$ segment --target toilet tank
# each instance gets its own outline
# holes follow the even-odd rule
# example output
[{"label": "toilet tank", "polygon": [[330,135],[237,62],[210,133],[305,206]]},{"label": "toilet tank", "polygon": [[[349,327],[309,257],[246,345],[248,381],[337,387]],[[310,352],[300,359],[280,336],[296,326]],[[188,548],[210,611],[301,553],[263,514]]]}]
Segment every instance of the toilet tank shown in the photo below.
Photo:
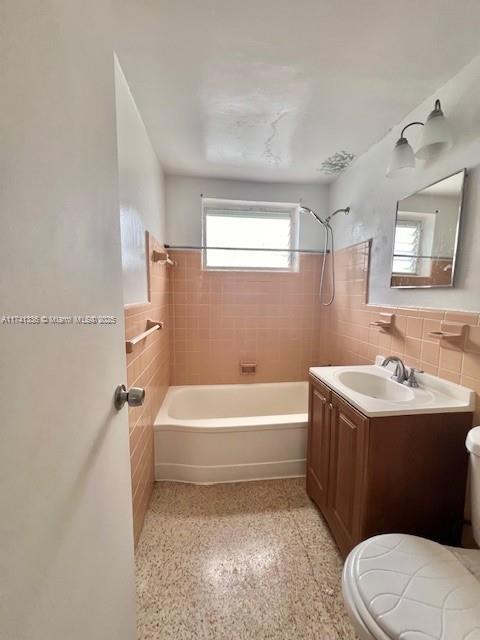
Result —
[{"label": "toilet tank", "polygon": [[478,546],[480,546],[480,425],[468,431],[466,442],[466,446],[470,454],[470,473],[471,495],[471,503],[472,523],[473,535]]}]

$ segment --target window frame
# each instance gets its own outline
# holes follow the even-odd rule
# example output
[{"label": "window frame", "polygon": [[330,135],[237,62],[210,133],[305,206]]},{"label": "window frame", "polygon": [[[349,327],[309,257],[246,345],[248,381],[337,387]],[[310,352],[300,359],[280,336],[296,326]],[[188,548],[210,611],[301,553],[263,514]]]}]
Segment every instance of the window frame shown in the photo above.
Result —
[{"label": "window frame", "polygon": [[[420,256],[419,253],[422,241],[423,225],[422,220],[413,219],[401,219],[396,221],[395,230],[393,251],[392,270],[392,275],[399,276],[418,276],[418,270],[419,260]],[[398,226],[405,227],[415,227],[417,236],[417,250],[415,254],[399,254],[395,253],[396,235],[396,229]],[[408,258],[412,261],[413,271],[394,271],[395,258]]]},{"label": "window frame", "polygon": [[[240,200],[207,197],[202,197],[202,270],[208,271],[249,272],[294,273],[299,272],[299,225],[300,207],[299,203]],[[268,218],[268,213],[283,217],[288,214],[290,218],[290,230],[289,247],[286,251],[290,251],[290,266],[286,268],[252,266],[253,267],[223,266],[208,266],[207,259],[207,216],[217,210],[233,217],[251,214],[265,214],[265,216],[259,215],[249,215],[253,218]],[[226,213],[231,209],[231,214]],[[248,251],[249,247],[244,249]]]}]

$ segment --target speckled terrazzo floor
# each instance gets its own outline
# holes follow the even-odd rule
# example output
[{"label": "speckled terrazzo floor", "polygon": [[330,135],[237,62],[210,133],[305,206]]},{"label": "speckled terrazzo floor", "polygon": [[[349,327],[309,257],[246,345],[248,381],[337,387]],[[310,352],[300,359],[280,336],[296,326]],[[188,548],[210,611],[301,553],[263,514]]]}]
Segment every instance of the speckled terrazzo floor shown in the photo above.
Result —
[{"label": "speckled terrazzo floor", "polygon": [[156,485],[136,555],[139,640],[200,640],[204,639],[239,640],[281,640],[285,639],[350,640],[355,636],[343,608],[340,583],[342,563],[324,522],[306,495],[303,479],[280,480],[206,486],[198,486],[176,483],[161,483]]}]

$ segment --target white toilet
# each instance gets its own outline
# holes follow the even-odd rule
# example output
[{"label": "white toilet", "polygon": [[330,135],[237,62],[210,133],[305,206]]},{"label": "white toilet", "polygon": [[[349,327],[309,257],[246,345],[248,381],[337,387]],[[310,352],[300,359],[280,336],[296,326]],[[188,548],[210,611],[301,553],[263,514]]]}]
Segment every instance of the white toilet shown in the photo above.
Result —
[{"label": "white toilet", "polygon": [[[345,604],[358,636],[363,640],[379,639],[384,640],[480,640],[480,550],[470,550],[449,547],[415,536],[400,534],[387,534],[373,537],[363,542],[351,551],[346,561],[343,574],[342,587]],[[473,531],[476,542],[480,547],[480,426],[469,431],[466,442],[470,457],[472,516]]]}]

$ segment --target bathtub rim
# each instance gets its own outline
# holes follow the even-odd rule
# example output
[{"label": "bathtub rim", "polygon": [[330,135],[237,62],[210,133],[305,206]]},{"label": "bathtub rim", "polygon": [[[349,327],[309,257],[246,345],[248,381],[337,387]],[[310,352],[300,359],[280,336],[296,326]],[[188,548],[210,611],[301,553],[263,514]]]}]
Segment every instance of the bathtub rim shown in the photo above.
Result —
[{"label": "bathtub rim", "polygon": [[289,382],[245,383],[238,383],[214,385],[174,385],[169,387],[154,422],[153,427],[155,432],[175,431],[214,432],[236,432],[256,430],[305,429],[308,424],[308,411],[300,413],[284,414],[274,414],[230,417],[191,419],[184,418],[180,419],[171,417],[168,413],[169,400],[176,392],[187,389],[211,389],[216,387],[229,388],[248,387],[252,386],[259,387],[296,384],[308,386],[308,381],[291,381]]}]

